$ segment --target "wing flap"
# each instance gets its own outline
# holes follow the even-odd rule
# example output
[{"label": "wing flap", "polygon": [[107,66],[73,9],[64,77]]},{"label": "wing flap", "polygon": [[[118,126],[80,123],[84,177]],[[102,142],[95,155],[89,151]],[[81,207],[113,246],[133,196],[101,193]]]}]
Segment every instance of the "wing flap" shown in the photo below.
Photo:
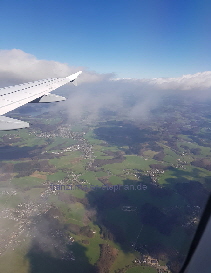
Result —
[{"label": "wing flap", "polygon": [[59,96],[55,94],[47,94],[49,95],[45,95],[30,102],[31,103],[47,103],[56,102],[65,101],[66,99],[65,97]]},{"label": "wing flap", "polygon": [[0,116],[0,130],[7,130],[18,129],[25,128],[29,127],[29,123],[15,119],[3,116]]}]

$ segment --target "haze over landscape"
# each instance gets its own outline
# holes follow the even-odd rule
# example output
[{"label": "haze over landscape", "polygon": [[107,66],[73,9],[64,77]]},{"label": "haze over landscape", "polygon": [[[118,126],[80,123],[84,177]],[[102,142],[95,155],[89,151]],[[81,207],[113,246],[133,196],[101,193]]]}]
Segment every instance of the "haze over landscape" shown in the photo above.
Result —
[{"label": "haze over landscape", "polygon": [[[57,109],[67,107],[70,117],[80,119],[85,112],[89,113],[91,119],[95,119],[99,113],[100,109],[116,110],[120,115],[124,112],[129,118],[138,120],[147,118],[150,114],[152,110],[158,107],[164,97],[169,96],[176,95],[180,97],[187,97],[194,101],[195,100],[205,101],[211,98],[211,94],[210,90],[211,84],[211,72],[207,71],[194,74],[189,74],[176,78],[163,78],[141,79],[116,79],[112,73],[108,74],[100,74],[81,67],[72,67],[66,64],[60,63],[55,61],[39,60],[34,56],[21,50],[14,49],[12,50],[0,50],[0,65],[1,87],[12,85],[24,82],[37,80],[42,78],[55,77],[64,77],[81,69],[84,71],[78,80],[79,85],[75,93],[75,89],[65,86],[61,89],[69,97],[69,101],[61,105],[52,106]],[[128,99],[130,102],[128,105]]]},{"label": "haze over landscape", "polygon": [[[52,92],[67,97],[65,102],[46,104],[27,104],[5,115],[31,123],[27,129],[0,132],[0,260],[5,273],[15,272],[20,273],[88,272],[93,273],[152,273],[161,272],[179,273],[211,189],[211,147],[210,143],[211,123],[211,91],[210,18],[211,4],[207,1],[136,1],[85,1],[44,1],[2,0],[0,26],[1,32],[0,67],[0,88],[47,78],[65,77],[78,71],[84,71],[77,79],[78,87],[68,84]],[[75,186],[74,190],[64,190],[69,185]],[[122,186],[115,191],[117,184]]]}]

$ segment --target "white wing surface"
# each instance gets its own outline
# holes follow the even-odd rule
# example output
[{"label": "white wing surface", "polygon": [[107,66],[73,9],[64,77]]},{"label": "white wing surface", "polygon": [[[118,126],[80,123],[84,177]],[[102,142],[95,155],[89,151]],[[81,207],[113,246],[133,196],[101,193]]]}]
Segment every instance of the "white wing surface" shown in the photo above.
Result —
[{"label": "white wing surface", "polygon": [[[64,78],[50,78],[33,82],[26,83],[18,85],[6,87],[4,88],[0,88],[0,115],[4,115],[4,114],[13,110],[27,103],[32,102],[52,102],[64,100],[66,98],[52,94],[50,92],[68,83],[68,82],[72,82],[83,72],[81,71],[76,73]],[[28,123],[16,120],[6,117],[0,117],[0,130],[8,130],[29,127]]]}]

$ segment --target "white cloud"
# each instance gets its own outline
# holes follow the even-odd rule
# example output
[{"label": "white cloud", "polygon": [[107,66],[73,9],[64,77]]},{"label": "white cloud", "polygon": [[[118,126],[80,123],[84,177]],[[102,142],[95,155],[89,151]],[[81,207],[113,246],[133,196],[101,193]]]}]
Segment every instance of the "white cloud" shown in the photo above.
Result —
[{"label": "white cloud", "polygon": [[63,77],[68,75],[81,69],[75,67],[71,67],[66,64],[61,63],[54,61],[43,60],[39,60],[34,56],[30,54],[26,53],[21,50],[17,49],[13,49],[11,50],[0,50],[0,77],[3,74],[11,75],[11,79],[14,75],[16,79],[22,79],[33,80],[51,77]]},{"label": "white cloud", "polygon": [[54,110],[65,107],[68,111],[71,120],[76,119],[80,119],[85,115],[91,120],[97,118],[101,110],[105,108],[117,112],[121,115],[129,117],[127,118],[144,119],[150,115],[151,110],[156,108],[162,102],[163,96],[177,94],[181,96],[189,96],[190,98],[205,99],[211,98],[211,71],[200,72],[192,75],[186,75],[176,78],[131,79],[115,79],[113,73],[107,74],[100,74],[81,67],[72,67],[67,64],[61,63],[55,61],[39,60],[34,56],[17,49],[11,50],[0,50],[0,74],[1,86],[11,85],[17,83],[52,77],[63,77],[82,69],[83,73],[79,77],[78,82],[79,84],[77,88],[71,87],[67,85],[61,88],[59,92],[65,92],[69,95],[69,99],[64,103],[58,104]]},{"label": "white cloud", "polygon": [[159,87],[159,86],[164,89],[168,89],[170,88],[172,89],[189,90],[198,88],[203,89],[210,88],[211,86],[211,71],[204,71],[206,72],[201,72],[194,74],[183,75],[182,77],[174,78],[159,78],[153,79],[151,80],[151,84],[154,84]]}]

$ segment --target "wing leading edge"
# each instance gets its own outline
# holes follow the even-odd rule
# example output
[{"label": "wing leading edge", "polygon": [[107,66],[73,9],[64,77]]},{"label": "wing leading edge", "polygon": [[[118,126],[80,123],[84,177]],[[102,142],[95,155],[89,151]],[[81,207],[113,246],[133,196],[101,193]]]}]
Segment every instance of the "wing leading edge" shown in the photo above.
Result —
[{"label": "wing leading edge", "polygon": [[18,85],[1,88],[0,89],[0,130],[5,130],[18,129],[22,128],[29,127],[28,123],[1,116],[2,115],[15,109],[27,103],[32,102],[49,102],[65,100],[65,98],[60,96],[55,95],[49,93],[54,90],[70,82],[74,82],[78,76],[83,72],[81,71],[64,78],[51,78],[45,79],[38,81],[26,83]]}]

